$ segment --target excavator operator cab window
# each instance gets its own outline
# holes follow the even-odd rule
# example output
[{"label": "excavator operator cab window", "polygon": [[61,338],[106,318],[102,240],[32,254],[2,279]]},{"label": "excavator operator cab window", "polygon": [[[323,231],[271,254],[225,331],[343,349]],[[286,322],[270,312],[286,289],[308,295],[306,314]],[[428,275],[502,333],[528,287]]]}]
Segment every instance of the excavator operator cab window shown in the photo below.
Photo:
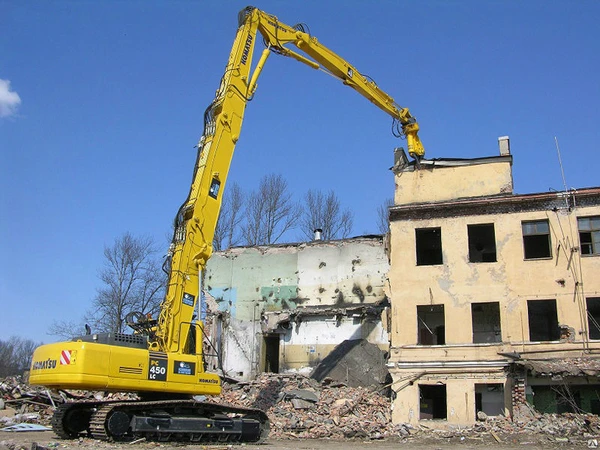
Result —
[{"label": "excavator operator cab window", "polygon": [[217,198],[220,190],[221,183],[217,178],[213,178],[209,191],[210,198],[211,197],[215,199]]},{"label": "excavator operator cab window", "polygon": [[192,323],[189,328],[186,342],[183,349],[183,353],[186,354],[193,355],[197,354],[197,335],[198,337],[197,329],[197,325]]}]

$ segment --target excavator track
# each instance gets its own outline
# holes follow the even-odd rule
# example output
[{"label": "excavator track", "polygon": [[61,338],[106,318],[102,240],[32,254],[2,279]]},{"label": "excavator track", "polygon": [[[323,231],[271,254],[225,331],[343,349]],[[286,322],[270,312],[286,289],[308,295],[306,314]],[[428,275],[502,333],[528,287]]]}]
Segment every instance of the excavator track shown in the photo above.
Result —
[{"label": "excavator track", "polygon": [[77,437],[81,434],[87,432],[90,418],[94,410],[96,402],[79,402],[75,403],[67,403],[59,405],[52,416],[51,423],[54,432],[62,439],[73,439]]},{"label": "excavator track", "polygon": [[262,410],[242,408],[226,405],[188,400],[161,400],[150,401],[73,402],[62,405],[56,411],[52,421],[53,429],[58,436],[65,439],[72,439],[85,434],[102,441],[129,441],[141,438],[151,441],[219,442],[238,443],[252,442],[257,443],[263,442],[269,434],[269,423],[267,415]]}]

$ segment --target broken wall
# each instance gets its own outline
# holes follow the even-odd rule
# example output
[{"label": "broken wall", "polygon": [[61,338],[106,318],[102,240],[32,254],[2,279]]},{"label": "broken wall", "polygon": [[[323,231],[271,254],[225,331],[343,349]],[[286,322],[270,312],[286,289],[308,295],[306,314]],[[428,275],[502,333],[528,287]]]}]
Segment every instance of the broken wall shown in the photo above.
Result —
[{"label": "broken wall", "polygon": [[281,336],[281,359],[280,370],[284,372],[293,370],[308,373],[328,355],[334,350],[337,345],[346,340],[353,341],[364,339],[379,346],[383,349],[388,350],[388,334],[381,321],[380,317],[363,317],[351,314],[350,317],[334,317],[326,315],[307,317],[287,330]]},{"label": "broken wall", "polygon": [[[274,361],[278,361],[279,371],[309,371],[338,344],[346,339],[365,339],[387,350],[388,338],[386,326],[382,323],[381,316],[387,305],[386,282],[389,267],[382,236],[368,236],[336,241],[316,241],[308,243],[234,248],[213,254],[207,265],[205,277],[205,289],[223,317],[221,346],[224,369],[240,379],[252,379]],[[275,351],[278,355],[268,354]]]}]

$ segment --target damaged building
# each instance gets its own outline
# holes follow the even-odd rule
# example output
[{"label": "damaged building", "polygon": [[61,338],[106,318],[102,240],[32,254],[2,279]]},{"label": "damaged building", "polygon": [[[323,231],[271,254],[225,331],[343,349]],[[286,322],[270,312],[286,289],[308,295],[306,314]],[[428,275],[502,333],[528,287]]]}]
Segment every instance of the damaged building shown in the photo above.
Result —
[{"label": "damaged building", "polygon": [[[351,384],[391,386],[393,393],[393,422],[439,426],[472,424],[479,418],[499,415],[516,418],[532,411],[559,413],[568,411],[600,414],[600,187],[557,192],[514,194],[509,138],[499,138],[500,156],[467,159],[438,159],[409,164],[399,151],[393,170],[396,188],[394,205],[390,209],[390,232],[388,236],[367,236],[336,241],[235,248],[215,253],[207,265],[204,289],[211,312],[207,327],[222,358],[209,359],[211,370],[222,366],[226,375],[247,381],[264,372],[312,374],[317,380],[329,377]],[[363,367],[363,374],[349,370]]]},{"label": "damaged building", "polygon": [[396,184],[395,204],[390,211],[390,254],[391,317],[389,366],[395,393],[393,421],[417,424],[426,420],[430,425],[443,427],[447,424],[472,424],[478,417],[523,414],[533,405],[541,412],[585,411],[600,413],[600,366],[597,359],[600,352],[600,188],[594,188],[520,195],[513,192],[512,163],[508,138],[499,138],[500,155],[495,157],[422,161],[419,168],[399,158],[393,170]]},{"label": "damaged building", "polygon": [[[339,362],[345,355],[333,351],[338,344],[346,341],[346,349],[372,356],[386,372],[384,353],[389,349],[387,278],[389,263],[382,236],[365,236],[333,241],[316,240],[306,243],[233,248],[213,254],[208,263],[204,279],[204,288],[210,313],[207,327],[215,348],[206,350],[208,355],[218,353],[221,359],[207,358],[211,369],[222,368],[226,375],[241,380],[254,379],[260,372],[315,374],[316,378],[333,375],[336,364],[332,363],[332,359]],[[384,380],[386,376],[374,375]]]}]

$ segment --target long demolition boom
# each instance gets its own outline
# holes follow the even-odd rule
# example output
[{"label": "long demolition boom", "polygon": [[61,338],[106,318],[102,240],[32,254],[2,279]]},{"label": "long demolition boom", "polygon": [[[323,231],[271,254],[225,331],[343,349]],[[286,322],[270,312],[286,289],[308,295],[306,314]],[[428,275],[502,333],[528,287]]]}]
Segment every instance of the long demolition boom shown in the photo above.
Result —
[{"label": "long demolition boom", "polygon": [[[302,25],[291,27],[280,22],[276,17],[253,7],[247,7],[239,13],[237,33],[224,74],[213,101],[206,110],[204,116],[204,130],[198,144],[198,154],[189,195],[176,215],[174,235],[169,254],[170,262],[170,272],[167,292],[149,349],[170,352],[179,352],[187,345],[186,341],[194,312],[194,306],[199,296],[199,274],[212,254],[212,243],[222,201],[222,196],[235,146],[239,138],[246,105],[254,94],[259,76],[271,52],[290,57],[315,69],[325,70],[368,99],[394,119],[398,136],[406,137],[409,155],[420,160],[424,154],[424,148],[418,136],[419,126],[407,108],[399,107],[391,96],[379,89],[375,82],[361,74],[356,68],[305,31]],[[262,36],[266,46],[251,75],[251,66],[258,31]],[[307,55],[307,57],[287,47],[292,45]]]}]

